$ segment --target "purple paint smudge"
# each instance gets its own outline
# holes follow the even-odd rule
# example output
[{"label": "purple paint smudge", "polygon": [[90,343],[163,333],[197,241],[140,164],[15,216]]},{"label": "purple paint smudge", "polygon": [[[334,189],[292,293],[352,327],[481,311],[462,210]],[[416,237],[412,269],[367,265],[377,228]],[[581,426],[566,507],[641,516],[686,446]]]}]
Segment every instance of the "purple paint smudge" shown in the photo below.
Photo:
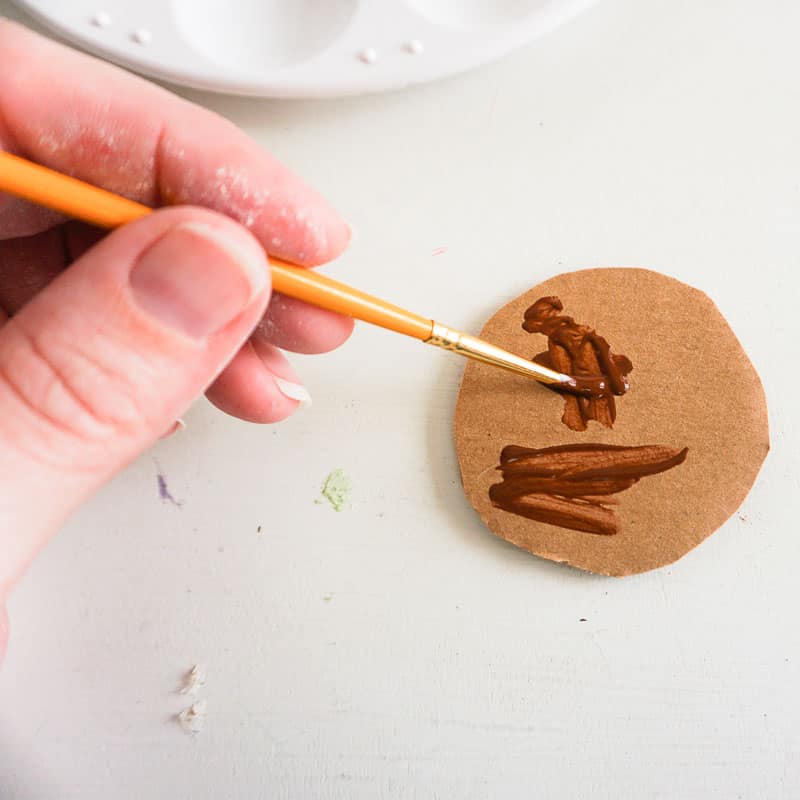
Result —
[{"label": "purple paint smudge", "polygon": [[175,498],[171,493],[168,486],[165,475],[160,470],[157,474],[157,481],[159,496],[162,502],[168,502],[179,508],[182,507],[182,503],[176,500]]}]

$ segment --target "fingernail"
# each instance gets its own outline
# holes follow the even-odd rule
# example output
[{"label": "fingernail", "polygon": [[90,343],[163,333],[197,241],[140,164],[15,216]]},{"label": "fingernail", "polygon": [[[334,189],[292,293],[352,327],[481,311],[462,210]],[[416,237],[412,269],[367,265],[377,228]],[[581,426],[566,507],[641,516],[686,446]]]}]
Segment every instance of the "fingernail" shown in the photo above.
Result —
[{"label": "fingernail", "polygon": [[162,434],[159,438],[161,439],[165,439],[180,431],[185,430],[186,424],[180,417],[172,423],[166,432]]},{"label": "fingernail", "polygon": [[301,408],[312,406],[312,400],[311,396],[307,390],[303,385],[286,380],[278,377],[274,377],[274,381],[282,394],[290,399],[298,401]]},{"label": "fingernail", "polygon": [[266,286],[268,279],[268,269],[265,255],[257,245],[204,223],[187,222],[173,228],[148,248],[133,267],[129,280],[133,296],[141,309],[162,324],[196,339],[203,339],[219,330],[239,315]]}]

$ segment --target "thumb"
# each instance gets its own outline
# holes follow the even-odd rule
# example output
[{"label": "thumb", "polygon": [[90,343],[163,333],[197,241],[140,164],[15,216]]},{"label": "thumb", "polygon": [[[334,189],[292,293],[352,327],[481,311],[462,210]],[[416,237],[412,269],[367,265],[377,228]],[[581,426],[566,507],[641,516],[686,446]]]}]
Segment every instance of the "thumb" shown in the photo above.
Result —
[{"label": "thumb", "polygon": [[264,250],[246,230],[227,218],[199,208],[164,209],[110,234],[77,261],[0,329],[0,598],[50,535],[79,503],[158,438],[198,395],[209,385],[244,342],[265,309],[269,293],[269,274]]}]

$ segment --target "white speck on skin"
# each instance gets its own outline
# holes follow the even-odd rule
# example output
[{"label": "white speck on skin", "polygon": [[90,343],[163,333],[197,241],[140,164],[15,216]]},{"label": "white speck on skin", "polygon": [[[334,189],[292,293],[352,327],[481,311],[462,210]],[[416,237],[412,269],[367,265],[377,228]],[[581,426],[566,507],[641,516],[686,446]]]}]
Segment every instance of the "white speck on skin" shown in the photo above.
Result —
[{"label": "white speck on skin", "polygon": [[[318,260],[328,251],[327,231],[323,223],[313,216],[311,209],[304,207],[298,208],[291,198],[283,198],[276,192],[257,184],[245,166],[222,164],[218,166],[209,165],[211,180],[208,172],[186,165],[176,185],[163,187],[161,191],[169,204],[188,203],[207,207],[231,216],[256,234],[264,244],[277,248],[286,247],[290,242],[294,251],[302,251],[304,260]],[[183,153],[167,143],[165,150],[165,160],[182,157]]]},{"label": "white speck on skin", "polygon": [[[232,217],[248,228],[252,228],[258,224],[266,206],[269,190],[253,187],[250,178],[246,171],[222,165],[213,170],[214,180],[202,180],[195,170],[188,169],[184,171],[180,185],[170,189],[170,202],[177,203],[189,202],[196,205],[202,205],[224,213]],[[184,157],[183,150],[177,152],[179,159]]]},{"label": "white speck on skin", "polygon": [[274,321],[268,316],[264,316],[256,327],[256,331],[264,337],[264,338],[269,339],[272,334],[277,330]]},{"label": "white speck on skin", "polygon": [[[304,321],[297,321],[290,325],[288,331],[281,325],[277,325],[272,317],[272,313],[268,312],[257,325],[257,333],[265,340],[269,342],[279,341],[282,348],[295,349],[301,346],[304,340],[301,336],[296,335],[294,328],[299,329],[305,327]],[[270,302],[270,312],[285,310],[285,306],[280,295],[275,295]]]},{"label": "white speck on skin", "polygon": [[364,64],[372,65],[376,63],[378,59],[378,55],[377,51],[373,48],[365,48],[359,52],[358,57]]},{"label": "white speck on skin", "polygon": [[52,155],[58,152],[61,148],[61,141],[51,134],[43,130],[37,137],[37,144],[41,151]]}]

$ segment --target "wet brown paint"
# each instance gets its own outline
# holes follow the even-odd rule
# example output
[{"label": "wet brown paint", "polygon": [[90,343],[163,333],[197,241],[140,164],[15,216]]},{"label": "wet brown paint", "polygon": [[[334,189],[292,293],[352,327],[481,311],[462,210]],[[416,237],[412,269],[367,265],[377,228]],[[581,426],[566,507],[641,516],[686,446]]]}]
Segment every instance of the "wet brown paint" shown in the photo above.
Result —
[{"label": "wet brown paint", "polygon": [[634,369],[631,361],[624,355],[612,353],[609,343],[592,328],[576,322],[572,317],[561,314],[564,306],[557,296],[541,297],[525,311],[523,327],[528,333],[542,333],[548,337],[548,350],[533,357],[534,361],[557,371],[571,375],[575,382],[574,386],[552,385],[548,387],[564,394],[565,405],[562,422],[574,431],[586,431],[588,420],[594,420],[611,429],[616,418],[616,405],[614,397],[623,395],[630,387],[626,376]]},{"label": "wet brown paint", "polygon": [[592,443],[588,444],[562,445],[538,449],[509,445],[501,452],[499,469],[503,477],[502,482],[491,486],[488,494],[494,506],[508,512],[556,526],[593,534],[612,535],[618,533],[618,520],[612,506],[619,502],[611,496],[628,489],[644,477],[664,472],[684,462],[689,448],[678,449],[660,445],[618,446]]}]

